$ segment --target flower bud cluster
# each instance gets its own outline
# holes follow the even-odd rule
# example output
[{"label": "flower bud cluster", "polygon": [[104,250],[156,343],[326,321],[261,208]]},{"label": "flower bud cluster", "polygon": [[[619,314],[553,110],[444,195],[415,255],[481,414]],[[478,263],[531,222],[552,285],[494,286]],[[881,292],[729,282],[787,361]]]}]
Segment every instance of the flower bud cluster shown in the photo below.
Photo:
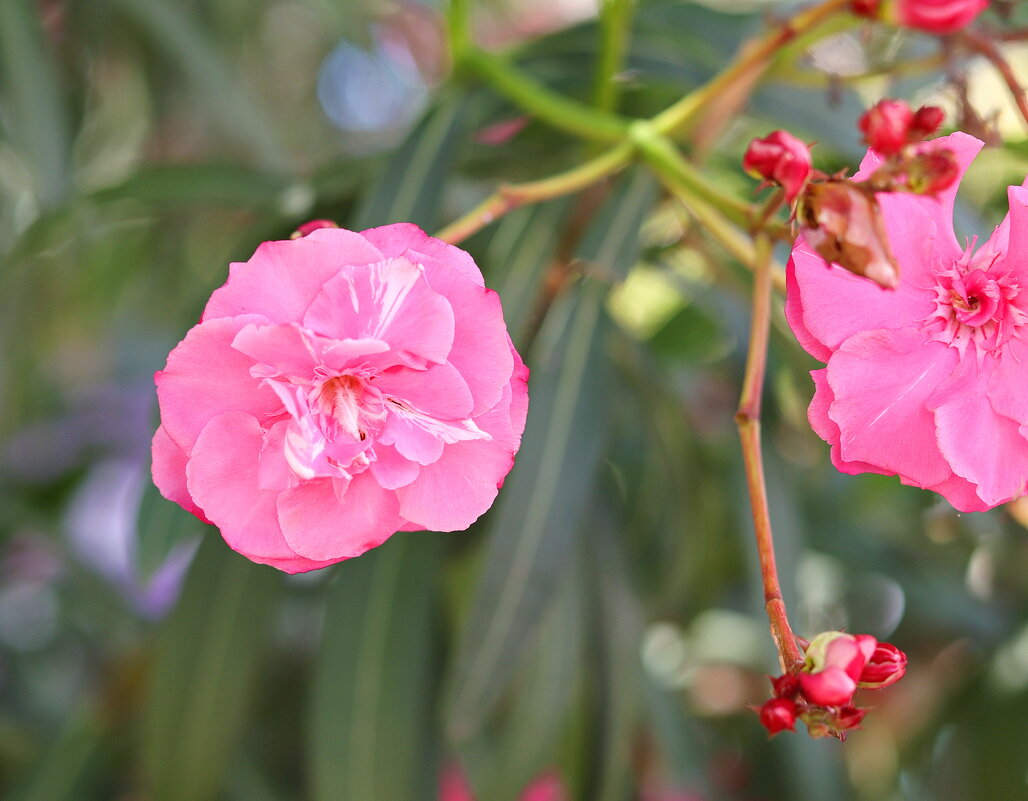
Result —
[{"label": "flower bud cluster", "polygon": [[856,689],[880,689],[896,683],[905,673],[906,655],[890,643],[883,643],[868,635],[832,631],[820,634],[806,647],[804,664],[798,672],[771,679],[774,696],[757,709],[761,722],[772,736],[787,729],[793,732],[796,719],[803,720],[811,737],[833,736],[844,740],[847,731],[858,728],[868,710],[852,705]]},{"label": "flower bud cluster", "polygon": [[[904,192],[916,194],[936,194],[949,188],[958,178],[961,170],[952,150],[921,144],[941,127],[945,115],[938,107],[924,106],[915,111],[902,101],[888,99],[880,101],[860,118],[859,127],[877,157],[877,167],[862,180],[847,179],[844,173],[828,176],[813,169],[809,146],[785,131],[775,131],[762,139],[752,140],[742,161],[747,173],[783,187],[785,202],[795,205],[795,217],[804,230],[805,241],[829,263],[834,263],[855,274],[866,277],[889,289],[899,284],[899,266],[889,246],[877,197],[879,192]],[[774,201],[765,214],[774,212]]]},{"label": "flower bud cluster", "polygon": [[938,131],[944,120],[944,112],[940,108],[933,106],[923,106],[915,112],[903,101],[885,98],[863,114],[858,123],[866,144],[883,155],[890,156],[899,154],[906,146],[922,141]]}]

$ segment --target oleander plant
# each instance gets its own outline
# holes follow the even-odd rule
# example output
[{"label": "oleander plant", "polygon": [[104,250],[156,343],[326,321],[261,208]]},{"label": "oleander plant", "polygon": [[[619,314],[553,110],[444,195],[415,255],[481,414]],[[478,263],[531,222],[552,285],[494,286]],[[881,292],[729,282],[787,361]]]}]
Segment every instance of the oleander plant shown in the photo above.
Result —
[{"label": "oleander plant", "polygon": [[21,801],[1010,801],[1028,796],[1028,2],[1012,0],[251,0],[4,0],[0,5],[0,796]]}]

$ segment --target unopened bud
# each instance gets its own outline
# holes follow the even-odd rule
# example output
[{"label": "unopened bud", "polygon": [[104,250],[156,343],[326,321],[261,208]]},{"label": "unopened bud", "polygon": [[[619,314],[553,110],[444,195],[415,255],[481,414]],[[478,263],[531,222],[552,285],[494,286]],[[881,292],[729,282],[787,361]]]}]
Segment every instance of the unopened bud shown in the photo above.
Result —
[{"label": "unopened bud", "polygon": [[952,186],[960,177],[961,169],[954,152],[946,149],[917,154],[906,166],[906,190],[918,194],[936,194]]},{"label": "unopened bud", "polygon": [[901,679],[905,673],[907,658],[905,653],[892,644],[879,642],[871,656],[865,664],[858,680],[858,687],[862,688],[879,689],[892,685]]},{"label": "unopened bud", "polygon": [[799,681],[796,675],[789,674],[785,674],[778,677],[769,677],[773,688],[774,696],[782,698],[794,698],[799,691]]},{"label": "unopened bud", "polygon": [[824,706],[845,706],[849,704],[857,687],[857,682],[868,659],[873,653],[876,642],[874,638],[867,635],[852,635],[836,631],[822,633],[813,639],[806,650],[804,667],[799,674],[800,689],[804,697],[812,703]]},{"label": "unopened bud", "polygon": [[792,700],[785,698],[772,698],[764,703],[758,710],[761,722],[771,735],[787,730],[794,731],[795,722],[797,717],[798,707]]},{"label": "unopened bud", "polygon": [[773,132],[763,139],[753,139],[747,149],[743,159],[743,167],[749,174],[778,184],[784,188],[787,202],[791,203],[800,193],[812,175],[812,160],[809,148],[806,144],[787,132],[779,130]]},{"label": "unopened bud", "polygon": [[882,0],[851,0],[851,10],[854,15],[874,19],[878,17]]},{"label": "unopened bud", "polygon": [[810,185],[800,204],[799,219],[806,228],[804,238],[827,262],[834,263],[855,274],[866,277],[887,288],[894,288],[899,282],[899,267],[889,247],[879,206],[872,192],[848,181],[831,181]]},{"label": "unopened bud", "polygon": [[915,114],[906,103],[898,100],[884,99],[864,113],[859,120],[858,127],[863,132],[865,143],[883,155],[893,155],[899,153],[909,141],[910,130]]},{"label": "unopened bud", "polygon": [[945,119],[945,113],[941,108],[934,106],[922,106],[914,113],[909,132],[910,138],[915,141],[923,140],[937,131]]}]

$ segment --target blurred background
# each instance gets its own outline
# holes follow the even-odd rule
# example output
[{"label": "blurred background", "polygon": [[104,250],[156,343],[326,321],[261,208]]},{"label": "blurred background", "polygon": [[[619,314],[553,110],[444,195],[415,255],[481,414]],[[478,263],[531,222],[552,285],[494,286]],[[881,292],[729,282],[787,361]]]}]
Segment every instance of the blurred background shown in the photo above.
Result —
[{"label": "blurred background", "polygon": [[[503,299],[512,336],[533,369],[532,404],[522,455],[494,509],[465,534],[402,533],[366,557],[291,578],[230,552],[215,531],[160,497],[149,481],[149,441],[157,423],[152,377],[235,262],[313,217],[328,217],[354,229],[409,219],[431,232],[465,212],[501,182],[538,178],[579,163],[589,148],[523,113],[477,80],[451,73],[440,7],[411,0],[1,0],[0,30],[0,794],[16,801],[418,801],[437,798],[440,772],[459,763],[479,801],[513,799],[540,773],[557,776],[578,801],[935,801],[1028,799],[1028,504],[963,516],[936,497],[884,477],[838,475],[805,418],[814,364],[793,341],[778,306],[764,407],[770,492],[786,596],[799,634],[841,627],[891,640],[910,654],[908,678],[885,693],[861,699],[876,709],[846,744],[786,734],[769,741],[748,705],[763,702],[777,664],[765,620],[734,423],[748,327],[748,275],[636,169],[591,192],[514,212],[465,243]],[[693,135],[691,154],[730,191],[748,198],[754,185],[737,166],[747,140],[780,126],[814,142],[816,166],[830,171],[860,160],[856,118],[881,94],[959,106],[937,69],[888,71],[934,53],[934,42],[916,35],[854,28],[775,70],[744,112]],[[722,67],[741,41],[790,5],[638,0],[617,95],[623,114],[652,115]],[[600,37],[595,0],[484,0],[476,5],[476,42],[507,54],[540,83],[589,102]],[[957,232],[987,234],[1005,213],[1006,187],[1028,174],[1028,142],[984,65],[966,65],[978,114],[999,132],[964,182]]]}]

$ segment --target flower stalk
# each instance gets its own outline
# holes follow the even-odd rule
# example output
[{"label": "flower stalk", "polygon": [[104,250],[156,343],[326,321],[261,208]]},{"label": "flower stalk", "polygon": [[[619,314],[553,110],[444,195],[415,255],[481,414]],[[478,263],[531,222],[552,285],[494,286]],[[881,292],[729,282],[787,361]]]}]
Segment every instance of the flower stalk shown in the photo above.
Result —
[{"label": "flower stalk", "polygon": [[757,548],[761,569],[765,608],[783,671],[789,673],[796,672],[804,661],[788,619],[777,571],[763,465],[761,439],[761,398],[766,367],[771,311],[772,277],[772,240],[765,234],[757,234],[755,238],[756,251],[752,305],[751,330],[743,385],[738,410],[735,418],[741,442],[747,484],[751,505]]}]

